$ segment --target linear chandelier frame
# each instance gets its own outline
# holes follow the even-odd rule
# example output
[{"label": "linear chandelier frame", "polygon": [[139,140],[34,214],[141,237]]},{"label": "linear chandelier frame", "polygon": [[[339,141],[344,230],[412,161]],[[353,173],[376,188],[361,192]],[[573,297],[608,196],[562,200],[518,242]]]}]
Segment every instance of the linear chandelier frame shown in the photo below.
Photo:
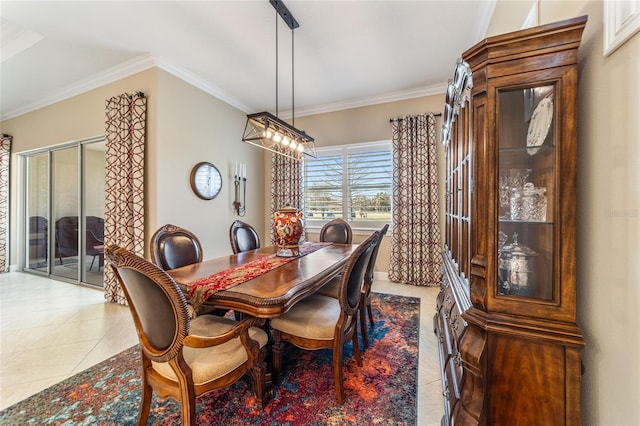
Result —
[{"label": "linear chandelier frame", "polygon": [[299,130],[268,112],[261,112],[247,115],[247,121],[243,137],[243,141],[281,155],[301,161],[303,155],[316,158],[317,154],[315,149],[314,138],[308,135],[303,131]]}]

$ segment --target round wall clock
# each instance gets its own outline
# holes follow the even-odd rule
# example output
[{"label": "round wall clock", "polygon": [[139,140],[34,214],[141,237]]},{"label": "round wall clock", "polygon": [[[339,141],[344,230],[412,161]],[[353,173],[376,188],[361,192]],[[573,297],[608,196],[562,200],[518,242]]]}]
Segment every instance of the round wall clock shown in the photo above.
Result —
[{"label": "round wall clock", "polygon": [[215,198],[219,193],[222,187],[222,177],[218,169],[212,164],[208,162],[200,162],[193,167],[190,177],[190,182],[193,192],[200,198],[204,200],[210,200]]}]

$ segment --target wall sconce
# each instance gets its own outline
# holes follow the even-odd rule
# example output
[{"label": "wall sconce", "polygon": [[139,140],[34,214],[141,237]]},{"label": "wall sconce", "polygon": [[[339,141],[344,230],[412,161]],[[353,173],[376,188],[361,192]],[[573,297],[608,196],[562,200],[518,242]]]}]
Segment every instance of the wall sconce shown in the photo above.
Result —
[{"label": "wall sconce", "polygon": [[[240,164],[236,161],[234,172],[234,195],[233,207],[236,215],[241,216],[241,217],[245,216],[246,204],[246,164]],[[240,201],[241,192],[243,201]]]}]

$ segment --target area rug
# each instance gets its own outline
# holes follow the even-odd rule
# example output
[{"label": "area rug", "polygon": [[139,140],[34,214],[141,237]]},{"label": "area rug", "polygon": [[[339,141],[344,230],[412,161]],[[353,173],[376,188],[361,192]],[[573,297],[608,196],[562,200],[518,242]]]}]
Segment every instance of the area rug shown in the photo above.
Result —
[{"label": "area rug", "polygon": [[[369,335],[370,347],[363,352],[364,367],[360,368],[356,364],[351,343],[346,344],[344,370],[345,402],[342,406],[337,403],[333,381],[332,350],[303,351],[288,345],[284,358],[282,382],[274,386],[274,396],[262,410],[257,406],[249,379],[244,377],[227,389],[212,392],[197,399],[196,417],[199,425],[415,425],[418,363],[419,299],[392,295],[372,293],[372,307],[376,323]],[[0,425],[136,425],[140,399],[140,359],[137,345],[0,412]],[[154,393],[148,425],[181,425],[179,404],[170,399],[158,399]]]}]

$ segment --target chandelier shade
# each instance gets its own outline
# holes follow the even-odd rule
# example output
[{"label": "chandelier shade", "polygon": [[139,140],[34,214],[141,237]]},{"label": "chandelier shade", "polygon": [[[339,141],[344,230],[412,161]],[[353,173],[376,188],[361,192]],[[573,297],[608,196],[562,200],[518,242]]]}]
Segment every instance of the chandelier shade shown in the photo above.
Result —
[{"label": "chandelier shade", "polygon": [[278,52],[277,19],[276,15],[276,115],[266,112],[248,114],[242,141],[296,160],[302,160],[306,156],[316,158],[314,139],[295,127],[294,101],[293,44],[293,30],[300,26],[281,0],[269,0],[276,12],[283,20],[291,30],[292,39],[292,125],[278,118],[278,68],[277,63]]}]

